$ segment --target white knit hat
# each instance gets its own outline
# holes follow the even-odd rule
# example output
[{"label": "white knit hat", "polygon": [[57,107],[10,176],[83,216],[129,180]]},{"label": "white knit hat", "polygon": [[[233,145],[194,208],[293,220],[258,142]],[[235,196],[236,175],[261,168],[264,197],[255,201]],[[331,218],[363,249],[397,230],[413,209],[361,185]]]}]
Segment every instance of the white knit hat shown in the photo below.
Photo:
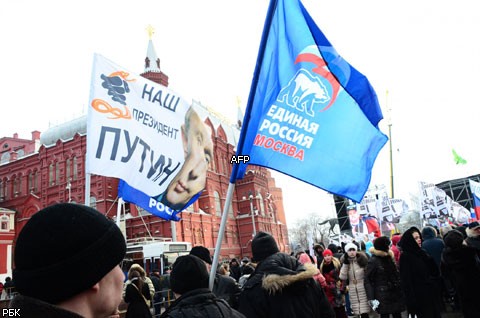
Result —
[{"label": "white knit hat", "polygon": [[347,252],[351,249],[354,249],[356,252],[358,249],[357,245],[351,242],[349,244],[348,242],[345,246],[344,250]]}]

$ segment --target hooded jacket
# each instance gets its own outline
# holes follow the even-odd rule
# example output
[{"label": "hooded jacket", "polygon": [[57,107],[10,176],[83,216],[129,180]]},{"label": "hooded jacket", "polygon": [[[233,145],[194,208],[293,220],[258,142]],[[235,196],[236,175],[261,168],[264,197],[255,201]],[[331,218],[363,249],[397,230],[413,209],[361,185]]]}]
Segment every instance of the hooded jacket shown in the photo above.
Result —
[{"label": "hooded jacket", "polygon": [[392,244],[391,249],[394,254],[394,259],[396,264],[398,265],[401,252],[400,251],[397,246],[397,245],[401,238],[401,234],[397,234],[399,233],[392,235],[391,240]]},{"label": "hooded jacket", "polygon": [[472,229],[466,228],[465,231],[465,233],[467,237],[465,241],[466,241],[467,245],[473,247],[476,251],[478,256],[479,255],[480,257],[480,236],[476,231]]},{"label": "hooded jacket", "polygon": [[445,246],[443,240],[437,237],[436,231],[433,227],[427,226],[422,229],[422,234],[421,232],[423,238],[422,249],[426,251],[434,260],[438,267],[440,267],[441,255]]},{"label": "hooded jacket", "polygon": [[265,318],[269,317],[276,318],[313,317],[334,318],[335,315],[323,291],[313,277],[318,271],[316,267],[312,264],[307,264],[303,265],[294,258],[284,253],[279,252],[268,257],[258,264],[254,272],[244,286],[240,296],[239,307],[239,311],[249,318],[260,317]]},{"label": "hooded jacket", "polygon": [[446,246],[442,255],[441,270],[443,276],[453,282],[461,305],[462,312],[465,318],[475,318],[480,317],[480,306],[478,306],[478,286],[480,286],[480,262],[474,248],[462,244],[461,232],[453,231],[446,234],[444,239]]},{"label": "hooded jacket", "polygon": [[394,261],[394,256],[391,250],[387,252],[375,249],[373,246],[370,250],[372,256],[369,260],[365,273],[365,280],[364,284],[368,300],[373,300],[375,299],[379,301],[379,307],[375,310],[380,314],[386,314],[399,313],[405,310],[404,295],[402,289],[401,290],[400,276]]},{"label": "hooded jacket", "polygon": [[[365,271],[368,261],[367,256],[362,252],[357,252],[355,258],[348,258],[348,254],[345,254],[340,260],[342,264],[339,277],[342,281],[348,280],[349,285],[348,286],[351,308],[355,314],[368,313],[371,309],[367,301],[368,301],[364,284]],[[348,263],[344,262],[346,255],[348,259]]]},{"label": "hooded jacket", "polygon": [[440,318],[440,310],[441,304],[439,291],[440,289],[440,276],[439,269],[433,258],[424,251],[417,243],[413,237],[413,232],[418,232],[422,239],[420,230],[416,227],[412,227],[403,234],[401,239],[398,244],[402,251],[400,258],[399,267],[402,286],[406,296],[406,303],[408,312],[423,318]]}]

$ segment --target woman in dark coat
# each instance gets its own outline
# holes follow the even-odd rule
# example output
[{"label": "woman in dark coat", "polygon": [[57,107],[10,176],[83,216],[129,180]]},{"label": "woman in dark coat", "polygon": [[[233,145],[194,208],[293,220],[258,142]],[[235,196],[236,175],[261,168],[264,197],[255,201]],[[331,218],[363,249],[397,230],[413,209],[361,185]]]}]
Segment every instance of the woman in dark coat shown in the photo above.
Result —
[{"label": "woman in dark coat", "polygon": [[149,288],[148,286],[142,279],[140,272],[132,270],[129,275],[130,283],[126,286],[125,295],[124,299],[128,306],[126,314],[126,318],[151,318],[152,316],[150,310],[148,306],[146,300],[151,298]]},{"label": "woman in dark coat", "polygon": [[368,300],[371,302],[378,299],[379,304],[375,311],[380,314],[380,318],[387,318],[391,315],[395,318],[401,318],[401,312],[405,310],[404,295],[401,288],[400,277],[394,259],[394,255],[390,248],[391,242],[388,237],[383,236],[375,239],[373,243],[374,246],[370,249],[371,257],[368,262],[366,270],[364,282]]},{"label": "woman in dark coat", "polygon": [[475,249],[467,245],[463,242],[464,238],[462,233],[456,230],[450,230],[444,238],[445,246],[441,260],[441,265],[442,275],[453,282],[461,305],[462,312],[465,318],[476,318],[480,317],[480,307],[478,304],[478,286],[480,286],[480,262]]},{"label": "woman in dark coat", "polygon": [[422,239],[421,232],[417,227],[412,227],[403,234],[401,239],[398,244],[402,251],[400,256],[399,267],[402,286],[406,296],[407,309],[409,314],[418,316],[416,318],[440,318],[441,299],[440,294],[440,276],[439,269],[433,258],[421,249]]}]

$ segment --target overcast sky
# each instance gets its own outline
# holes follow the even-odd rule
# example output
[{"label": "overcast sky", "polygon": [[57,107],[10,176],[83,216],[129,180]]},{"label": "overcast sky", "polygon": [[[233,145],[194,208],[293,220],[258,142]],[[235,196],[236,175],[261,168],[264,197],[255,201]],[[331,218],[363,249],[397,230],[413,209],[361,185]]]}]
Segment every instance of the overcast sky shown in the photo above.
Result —
[{"label": "overcast sky", "polygon": [[[188,99],[195,99],[236,120],[236,96],[240,97],[243,107],[247,100],[268,2],[264,0],[227,1],[223,0],[147,1],[46,1],[20,0],[0,2],[0,82],[1,136],[10,136],[17,131],[21,138],[29,138],[32,130],[45,131],[48,127],[86,114],[93,54],[97,52],[132,72],[142,73],[148,40],[146,28],[150,23],[156,30],[153,40],[161,62],[161,68],[169,77],[170,87]],[[417,181],[438,182],[480,173],[477,143],[480,109],[478,100],[480,64],[478,33],[480,29],[480,12],[473,1],[417,0],[392,1],[388,0],[343,1],[305,0],[304,4],[332,44],[347,61],[368,77],[378,96],[385,116],[387,108],[391,107],[395,197],[408,199],[408,192],[417,192]],[[290,223],[299,215],[299,211],[332,213],[332,207],[327,195],[320,190],[287,177],[277,176],[277,184],[283,188],[285,209]],[[372,184],[390,184],[389,150],[388,143],[375,163]],[[457,166],[453,163],[452,148],[468,161],[467,165]],[[385,119],[380,125],[382,132],[389,134]]]}]

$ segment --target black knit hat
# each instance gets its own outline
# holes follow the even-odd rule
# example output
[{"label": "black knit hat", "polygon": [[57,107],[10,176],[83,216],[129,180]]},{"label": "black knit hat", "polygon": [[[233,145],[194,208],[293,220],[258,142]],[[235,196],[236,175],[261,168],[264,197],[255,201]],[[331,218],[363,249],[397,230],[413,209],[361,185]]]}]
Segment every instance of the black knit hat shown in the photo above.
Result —
[{"label": "black knit hat", "polygon": [[270,234],[264,232],[260,232],[255,235],[252,241],[252,261],[256,262],[260,262],[269,256],[279,252],[279,249],[275,240]]},{"label": "black knit hat", "polygon": [[463,244],[464,238],[463,234],[460,231],[456,230],[452,230],[450,231],[449,231],[445,234],[444,239],[445,246],[452,248],[457,248],[461,246]]},{"label": "black knit hat", "polygon": [[177,258],[173,265],[173,268],[170,274],[170,284],[172,291],[179,294],[183,294],[189,291],[201,288],[208,288],[209,280],[209,275],[205,264],[201,259],[193,255],[185,255]]},{"label": "black knit hat", "polygon": [[196,246],[191,249],[190,254],[196,256],[207,263],[211,265],[212,263],[212,259],[209,251],[206,247],[202,246]]},{"label": "black knit hat", "polygon": [[468,226],[469,229],[473,229],[480,226],[479,222],[475,221],[471,222]]},{"label": "black knit hat", "polygon": [[49,303],[56,304],[92,287],[119,264],[124,258],[126,251],[125,239],[118,227],[99,212],[92,208],[77,204],[63,203],[50,206],[33,215],[19,234],[15,247],[15,267],[13,275],[17,291],[21,294],[42,300]]},{"label": "black knit hat", "polygon": [[386,252],[388,252],[390,248],[391,242],[391,241],[388,237],[384,236],[383,236],[376,238],[373,243],[375,249],[378,250]]}]

